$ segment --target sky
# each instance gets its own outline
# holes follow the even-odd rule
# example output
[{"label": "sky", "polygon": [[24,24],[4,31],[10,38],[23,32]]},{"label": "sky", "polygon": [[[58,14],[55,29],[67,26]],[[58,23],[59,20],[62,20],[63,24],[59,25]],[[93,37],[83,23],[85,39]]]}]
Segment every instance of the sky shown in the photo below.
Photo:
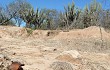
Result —
[{"label": "sky", "polygon": [[[77,7],[83,9],[85,5],[90,4],[90,2],[93,0],[27,0],[34,8],[34,9],[38,8],[43,9],[41,8],[55,9],[59,11],[64,11],[64,6],[66,6],[73,1],[74,1],[74,2],[76,6]],[[110,3],[110,0],[106,0],[106,4],[105,2],[102,1],[104,0],[96,0],[101,3],[102,3],[104,9],[106,9],[110,8],[110,4],[109,6]],[[11,2],[15,1],[13,0],[0,0],[0,5],[3,6],[4,6],[10,3]],[[109,3],[109,4],[108,5],[108,3]]]},{"label": "sky", "polygon": [[[43,8],[52,9],[56,9],[58,11],[64,11],[64,6],[67,6],[69,3],[74,2],[76,7],[80,8],[81,9],[82,9],[86,6],[84,5],[91,4],[89,3],[93,0],[25,0],[27,1],[33,6],[36,11],[36,8],[43,9]],[[96,0],[101,3],[102,3],[103,9],[110,9],[110,0],[106,0],[106,2],[103,1],[105,0]],[[16,0],[0,0],[0,6],[3,6],[4,7],[10,3]],[[25,26],[25,23],[23,22],[24,24],[20,26]]]}]

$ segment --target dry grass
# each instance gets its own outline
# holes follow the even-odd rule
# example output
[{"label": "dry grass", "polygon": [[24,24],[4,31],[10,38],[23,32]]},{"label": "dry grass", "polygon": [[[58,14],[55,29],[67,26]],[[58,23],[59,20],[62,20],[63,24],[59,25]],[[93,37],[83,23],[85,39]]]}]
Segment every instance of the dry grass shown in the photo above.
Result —
[{"label": "dry grass", "polygon": [[[24,28],[12,27],[6,27],[0,26],[0,37],[1,35],[0,42],[0,49],[3,49],[0,52],[7,54],[9,57],[10,58],[21,58],[25,63],[24,69],[27,70],[49,70],[48,68],[53,62],[57,60],[58,59],[54,59],[61,53],[64,51],[71,50],[76,50],[81,52],[81,54],[83,57],[81,58],[82,60],[85,64],[85,67],[83,64],[82,67],[84,68],[88,67],[87,66],[86,62],[93,65],[90,65],[95,67],[93,68],[97,68],[95,66],[101,67],[101,65],[106,69],[110,70],[110,63],[108,59],[110,59],[110,56],[108,56],[110,52],[110,33],[107,32],[102,28],[103,39],[104,43],[102,48],[101,45],[100,31],[98,27],[91,27],[84,29],[79,29],[71,30],[68,32],[59,31],[41,30],[34,30],[30,36],[26,37],[27,35],[27,33],[25,29]],[[46,47],[55,48],[58,50],[49,52],[45,51],[41,51],[45,48],[48,48]],[[58,67],[58,68],[63,67],[66,65],[69,66],[66,68],[70,68],[70,70],[71,70],[71,67],[72,66],[68,65],[68,62],[60,63],[58,61],[58,64],[64,64]],[[56,69],[58,65],[57,66],[57,61],[55,64],[56,68],[55,66]],[[96,64],[94,64],[94,62],[98,63],[98,65]],[[14,56],[13,53],[16,53]],[[81,70],[80,68],[79,70]],[[83,68],[82,70],[84,70]],[[101,70],[100,68],[99,70]]]},{"label": "dry grass", "polygon": [[56,61],[58,62],[53,62],[51,66],[52,69],[55,70],[74,70],[70,63],[64,62],[60,62]]}]

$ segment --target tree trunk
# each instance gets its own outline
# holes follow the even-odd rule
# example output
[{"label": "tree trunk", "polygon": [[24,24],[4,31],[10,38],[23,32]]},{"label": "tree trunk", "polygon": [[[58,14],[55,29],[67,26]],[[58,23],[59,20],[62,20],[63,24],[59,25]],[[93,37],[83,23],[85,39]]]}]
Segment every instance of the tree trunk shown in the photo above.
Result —
[{"label": "tree trunk", "polygon": [[18,22],[18,27],[20,27],[21,23]]},{"label": "tree trunk", "polygon": [[27,29],[28,28],[32,27],[31,26],[31,25],[28,21],[26,24]]},{"label": "tree trunk", "polygon": [[47,27],[47,29],[51,29],[50,24],[50,22],[48,22]]}]

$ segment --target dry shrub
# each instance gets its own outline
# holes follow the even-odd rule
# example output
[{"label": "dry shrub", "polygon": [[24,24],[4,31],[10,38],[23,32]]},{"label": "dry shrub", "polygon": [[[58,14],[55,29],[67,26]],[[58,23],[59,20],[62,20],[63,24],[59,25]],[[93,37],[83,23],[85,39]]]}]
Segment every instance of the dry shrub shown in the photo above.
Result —
[{"label": "dry shrub", "polygon": [[58,62],[54,62],[51,64],[51,68],[54,70],[73,70],[73,68],[71,64],[66,62],[62,62],[56,61]]}]

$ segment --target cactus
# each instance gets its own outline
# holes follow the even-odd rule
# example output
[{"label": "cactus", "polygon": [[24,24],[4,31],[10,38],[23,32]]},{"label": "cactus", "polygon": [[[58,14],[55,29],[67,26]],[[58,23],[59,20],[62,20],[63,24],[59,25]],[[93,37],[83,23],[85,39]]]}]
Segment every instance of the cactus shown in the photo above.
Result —
[{"label": "cactus", "polygon": [[38,8],[37,9],[35,13],[35,15],[32,21],[32,23],[35,27],[36,30],[37,26],[39,28],[41,28],[41,24],[43,23],[44,19],[45,19],[44,14],[41,9],[40,12]]},{"label": "cactus", "polygon": [[88,26],[99,25],[96,23],[99,23],[99,16],[102,8],[100,3],[96,2],[96,0],[93,0],[89,6],[87,4],[86,6],[83,13],[83,19],[82,17],[83,21],[84,27],[90,27]]},{"label": "cactus", "polygon": [[29,10],[28,10],[23,14],[21,18],[26,22],[26,27],[27,27],[31,28],[32,20],[32,19],[34,16],[34,12],[33,8]]},{"label": "cactus", "polygon": [[81,12],[82,11],[77,8],[75,8],[75,5],[73,1],[72,4],[68,4],[68,6],[63,8],[65,9],[65,11],[63,20],[64,20],[65,25],[63,26],[66,26],[66,29],[69,29],[73,27],[77,27],[73,25],[76,25],[77,22],[79,22],[79,17],[81,13]]},{"label": "cactus", "polygon": [[74,21],[76,15],[75,6],[73,2],[71,5],[70,3],[67,7],[63,7],[65,8],[65,18],[67,22],[67,26],[68,25],[72,24],[70,23]]}]

